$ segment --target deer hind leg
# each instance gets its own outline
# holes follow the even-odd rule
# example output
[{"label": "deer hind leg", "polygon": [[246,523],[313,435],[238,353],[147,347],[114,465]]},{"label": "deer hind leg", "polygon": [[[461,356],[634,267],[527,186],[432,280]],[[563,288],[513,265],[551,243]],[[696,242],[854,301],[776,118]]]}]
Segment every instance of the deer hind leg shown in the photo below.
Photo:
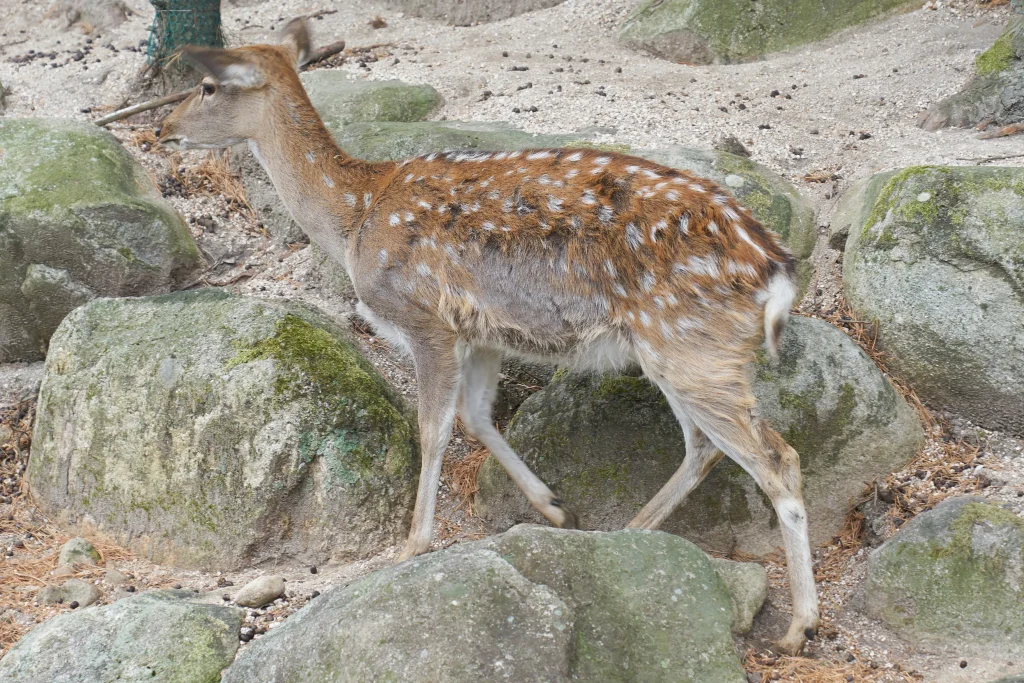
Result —
[{"label": "deer hind leg", "polygon": [[494,426],[491,417],[492,406],[497,394],[501,357],[501,352],[485,349],[472,349],[463,362],[463,377],[458,409],[460,418],[468,432],[485,446],[498,461],[535,508],[554,525],[563,528],[576,528],[577,521],[575,516],[529,468],[518,456]]},{"label": "deer hind leg", "polygon": [[[744,468],[770,499],[780,521],[787,561],[793,607],[793,617],[786,635],[776,646],[787,654],[797,654],[816,631],[820,619],[808,537],[806,513],[803,500],[799,456],[780,435],[753,415],[755,401],[742,359],[718,363],[706,354],[700,367],[689,362],[660,365],[664,372],[652,372],[649,362],[644,370],[660,385],[671,384],[670,396],[674,395],[696,427],[720,450]],[[700,377],[694,373],[693,367],[703,368]]]},{"label": "deer hind leg", "polygon": [[656,529],[685,499],[690,492],[705,478],[724,455],[695,424],[683,408],[682,403],[672,387],[659,385],[667,397],[671,407],[684,432],[686,453],[683,462],[669,480],[645,506],[628,525],[629,528]]},{"label": "deer hind leg", "polygon": [[455,340],[450,338],[449,343],[437,342],[432,344],[420,343],[413,344],[411,349],[415,365],[418,389],[418,418],[422,460],[417,495],[409,538],[399,560],[405,560],[428,551],[432,539],[437,496],[444,451],[451,437],[456,411],[456,404],[460,380],[460,371]]}]

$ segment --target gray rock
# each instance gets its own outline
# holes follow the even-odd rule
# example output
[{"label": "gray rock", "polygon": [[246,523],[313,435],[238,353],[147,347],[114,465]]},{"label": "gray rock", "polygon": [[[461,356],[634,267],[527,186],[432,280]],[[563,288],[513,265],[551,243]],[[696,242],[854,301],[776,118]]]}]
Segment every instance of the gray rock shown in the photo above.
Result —
[{"label": "gray rock", "polygon": [[0,125],[0,243],[0,362],[43,359],[46,342],[65,315],[78,305],[98,296],[130,296],[166,292],[191,280],[203,262],[185,223],[160,197],[149,176],[109,132],[85,122],[38,119],[4,119]]},{"label": "gray rock", "polygon": [[829,226],[829,236],[828,243],[830,248],[841,251],[845,250],[847,241],[851,232],[862,228],[863,214],[867,200],[866,195],[872,179],[868,178],[861,178],[845,191],[840,198]]},{"label": "gray rock", "polygon": [[532,681],[713,681],[725,683],[746,681],[730,636],[732,616],[729,594],[709,558],[687,541],[657,532],[626,531],[609,534],[570,532],[537,527],[520,527],[504,535],[434,553],[376,573],[356,583],[323,595],[247,649],[224,675],[225,683],[246,681],[319,682],[375,680],[459,682],[501,680]]},{"label": "gray rock", "polygon": [[754,618],[760,610],[767,598],[768,584],[767,570],[761,565],[750,562],[737,562],[721,558],[712,558],[712,562],[721,579],[726,585],[731,598],[733,609],[733,632],[738,633],[747,633],[752,627]]},{"label": "gray rock", "polygon": [[130,578],[124,573],[116,569],[108,569],[104,575],[104,582],[111,586],[116,587],[120,586],[129,582]]},{"label": "gray rock", "polygon": [[65,30],[78,23],[86,24],[94,30],[107,30],[118,26],[126,20],[133,13],[124,0],[58,0],[48,7],[47,16],[61,21]]},{"label": "gray rock", "polygon": [[385,0],[385,4],[392,8],[405,11],[414,16],[443,21],[451,25],[462,26],[498,21],[529,12],[552,7],[566,0],[457,0],[453,2],[449,0]]},{"label": "gray rock", "polygon": [[3,85],[2,81],[0,81],[0,113],[3,113],[5,111],[6,103],[6,91]]},{"label": "gray rock", "polygon": [[[812,545],[828,541],[842,526],[850,502],[859,496],[866,483],[901,467],[915,455],[923,444],[924,433],[913,410],[905,403],[862,350],[841,331],[822,321],[794,316],[782,337],[778,365],[762,358],[754,369],[759,413],[800,453]],[[585,528],[609,530],[622,528],[668,480],[684,458],[685,446],[680,427],[659,390],[643,378],[615,375],[597,376],[559,371],[550,385],[525,400],[507,431],[507,439],[535,472],[576,512]],[[738,550],[755,554],[771,553],[781,542],[774,513],[768,499],[741,468],[725,458],[661,528],[719,552]],[[521,521],[542,521],[494,459],[489,458],[481,469],[477,502],[490,528],[499,531]]]},{"label": "gray rock", "polygon": [[76,571],[73,565],[67,564],[58,564],[58,566],[53,570],[52,575],[57,578],[71,577],[75,575]]},{"label": "gray rock", "polygon": [[234,597],[235,604],[243,607],[256,608],[263,607],[285,594],[285,583],[283,578],[279,576],[263,576],[251,581],[241,588]]},{"label": "gray rock", "polygon": [[727,63],[749,61],[770,53],[788,49],[823,39],[840,30],[903,8],[922,4],[913,0],[825,0],[797,5],[787,0],[762,0],[754,6],[744,0],[642,0],[624,21],[619,33],[619,41],[628,47],[676,62],[692,64]]},{"label": "gray rock", "polygon": [[894,536],[869,555],[864,591],[866,611],[912,642],[968,648],[994,649],[1002,654],[1019,656],[1024,650],[1024,586],[1020,583],[1024,568],[1024,519],[1005,509],[991,505],[976,497],[960,497],[944,501],[931,510],[915,517]]},{"label": "gray rock", "polygon": [[239,644],[238,633],[244,613],[232,607],[195,605],[184,601],[188,594],[179,590],[148,593],[124,599],[113,604],[59,615],[34,628],[0,660],[0,680],[10,683],[140,683],[147,681],[166,683],[215,683],[220,680],[220,673],[232,660]]},{"label": "gray rock", "polygon": [[429,116],[442,103],[442,98],[434,88],[424,84],[416,85],[394,80],[377,81],[353,79],[341,70],[316,70],[301,74],[300,78],[313,105],[329,129],[334,130],[351,123],[376,121],[403,122],[421,121]]},{"label": "gray rock", "polygon": [[43,362],[34,362],[32,363],[22,363],[0,364],[0,409],[12,406],[16,406],[23,401],[35,401],[38,395],[43,373]]},{"label": "gray rock", "polygon": [[59,564],[66,565],[78,564],[91,565],[98,565],[101,559],[100,555],[91,542],[86,539],[80,537],[76,537],[65,543],[61,548],[59,555]]},{"label": "gray rock", "polygon": [[405,539],[419,466],[412,412],[353,346],[348,335],[312,308],[203,290],[149,298],[95,300],[72,313],[54,336],[38,406],[28,478],[36,503],[54,517],[73,524],[87,515],[90,523],[144,557],[185,567],[232,568],[283,557],[313,563],[361,558]]},{"label": "gray rock", "polygon": [[37,600],[43,604],[59,604],[70,605],[74,602],[78,603],[77,607],[86,607],[96,602],[101,597],[101,593],[95,585],[79,579],[69,579],[60,586],[46,586],[37,593]]},{"label": "gray rock", "polygon": [[997,126],[1019,122],[1024,116],[1024,29],[1024,18],[1018,14],[1011,17],[1003,33],[990,48],[976,58],[976,73],[961,91],[934,104],[919,116],[917,124],[926,130],[933,131],[948,126],[968,127],[987,121]]},{"label": "gray rock", "polygon": [[936,407],[950,410],[982,426],[1024,435],[1024,315],[1024,170],[1015,168],[946,167],[914,167],[873,176],[864,189],[864,199],[851,220],[843,271],[844,291],[848,301],[863,319],[878,321],[878,343],[890,355],[892,369],[911,384],[922,399]]}]

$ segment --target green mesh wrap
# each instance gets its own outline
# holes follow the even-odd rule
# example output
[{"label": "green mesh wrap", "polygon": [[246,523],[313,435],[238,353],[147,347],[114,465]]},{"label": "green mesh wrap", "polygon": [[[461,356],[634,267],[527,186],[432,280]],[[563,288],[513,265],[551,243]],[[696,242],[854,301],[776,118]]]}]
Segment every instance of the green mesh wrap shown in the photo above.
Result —
[{"label": "green mesh wrap", "polygon": [[213,47],[224,47],[224,42],[221,27],[220,0],[149,0],[156,10],[148,41],[147,52],[149,63],[165,64],[182,45],[195,45]]}]

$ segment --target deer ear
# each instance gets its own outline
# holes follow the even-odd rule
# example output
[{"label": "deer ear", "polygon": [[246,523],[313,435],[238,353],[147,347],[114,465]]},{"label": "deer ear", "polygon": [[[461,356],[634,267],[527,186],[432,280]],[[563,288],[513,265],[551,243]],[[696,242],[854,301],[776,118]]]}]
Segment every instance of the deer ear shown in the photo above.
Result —
[{"label": "deer ear", "polygon": [[282,41],[282,45],[291,51],[293,55],[296,67],[302,66],[311,53],[311,41],[309,31],[306,22],[301,16],[290,21],[284,28],[281,33]]},{"label": "deer ear", "polygon": [[249,56],[232,50],[186,46],[182,48],[182,56],[198,68],[211,76],[219,83],[223,85],[231,85],[248,88],[261,86],[265,81],[263,75],[255,63]]}]

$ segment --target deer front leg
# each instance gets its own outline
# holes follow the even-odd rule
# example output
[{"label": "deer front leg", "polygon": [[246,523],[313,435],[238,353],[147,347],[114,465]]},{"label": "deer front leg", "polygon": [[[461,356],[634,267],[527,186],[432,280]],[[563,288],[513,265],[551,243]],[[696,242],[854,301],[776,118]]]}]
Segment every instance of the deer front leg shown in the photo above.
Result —
[{"label": "deer front leg", "polygon": [[410,534],[405,547],[399,558],[400,562],[428,551],[432,539],[436,502],[444,451],[450,439],[455,416],[460,377],[460,370],[455,351],[455,343],[452,339],[450,345],[438,344],[416,344],[412,349],[416,370],[418,389],[418,418],[422,464]]}]

